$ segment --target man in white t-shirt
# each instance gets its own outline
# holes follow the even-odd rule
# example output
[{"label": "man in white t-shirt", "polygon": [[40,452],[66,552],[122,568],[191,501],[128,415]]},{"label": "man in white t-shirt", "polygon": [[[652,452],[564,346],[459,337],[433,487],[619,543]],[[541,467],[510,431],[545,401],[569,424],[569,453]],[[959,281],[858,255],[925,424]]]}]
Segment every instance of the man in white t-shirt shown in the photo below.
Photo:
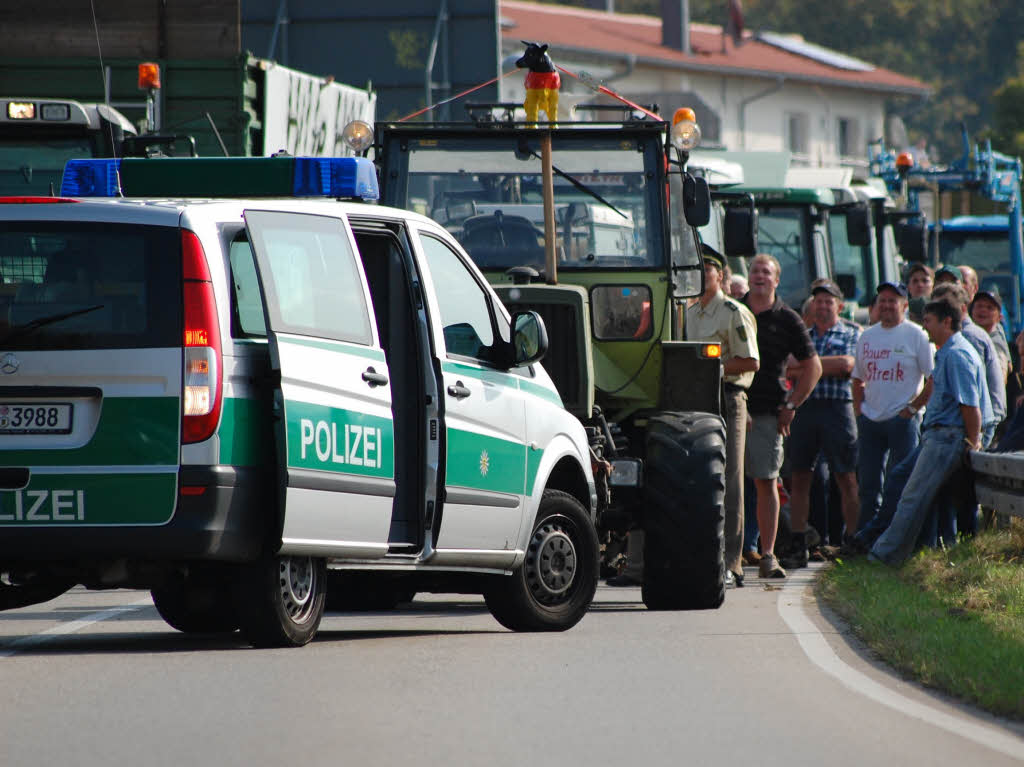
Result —
[{"label": "man in white t-shirt", "polygon": [[934,366],[934,354],[926,334],[918,325],[905,319],[907,304],[907,289],[901,284],[886,282],[878,286],[876,301],[879,321],[862,333],[858,342],[852,376],[854,409],[858,422],[859,481],[860,501],[859,529],[866,527],[878,511],[886,465],[895,466],[917,446],[920,436],[920,410],[927,402],[932,390],[931,374]]}]

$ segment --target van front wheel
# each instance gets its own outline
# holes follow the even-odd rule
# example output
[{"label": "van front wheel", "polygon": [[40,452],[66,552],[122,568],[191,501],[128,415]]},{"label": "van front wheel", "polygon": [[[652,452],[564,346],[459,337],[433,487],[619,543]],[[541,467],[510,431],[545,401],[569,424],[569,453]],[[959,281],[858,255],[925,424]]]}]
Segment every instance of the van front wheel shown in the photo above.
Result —
[{"label": "van front wheel", "polygon": [[315,636],[323,615],[326,590],[326,569],[324,560],[305,556],[277,556],[262,559],[241,569],[235,585],[235,596],[241,630],[250,643],[257,647],[305,646]]},{"label": "van front wheel", "polygon": [[574,497],[562,491],[546,490],[543,495],[524,561],[511,575],[497,579],[484,593],[486,603],[493,616],[505,627],[515,631],[562,631],[571,628],[582,618],[592,601],[596,590],[599,568],[599,543],[594,526],[582,504]]}]

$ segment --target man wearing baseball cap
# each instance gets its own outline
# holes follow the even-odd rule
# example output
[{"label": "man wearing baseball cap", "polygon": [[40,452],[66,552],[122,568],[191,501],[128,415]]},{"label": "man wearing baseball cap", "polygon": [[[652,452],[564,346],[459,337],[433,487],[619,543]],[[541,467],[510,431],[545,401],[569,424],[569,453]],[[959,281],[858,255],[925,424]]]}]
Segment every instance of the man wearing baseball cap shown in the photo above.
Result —
[{"label": "man wearing baseball cap", "polygon": [[958,267],[949,265],[944,265],[935,271],[934,278],[934,282],[935,286],[945,283],[963,284],[963,275]]},{"label": "man wearing baseball cap", "polygon": [[848,535],[853,535],[856,530],[859,507],[857,479],[857,433],[850,379],[860,331],[858,325],[840,318],[843,305],[843,293],[832,280],[820,280],[813,284],[811,310],[813,321],[809,333],[820,361],[822,374],[808,398],[800,406],[792,422],[788,447],[792,471],[792,489],[790,494],[792,538],[790,547],[781,559],[782,566],[787,569],[807,567],[809,554],[806,539],[813,469],[820,453],[824,454],[840,489],[842,514]]},{"label": "man wearing baseball cap", "polygon": [[748,307],[725,295],[723,281],[727,271],[724,257],[708,245],[702,244],[705,273],[705,292],[686,312],[686,340],[717,343],[721,345],[721,359],[723,363],[723,395],[726,430],[725,557],[727,585],[742,586],[744,577],[741,560],[744,525],[744,467],[747,419],[747,391],[759,366],[756,320]]},{"label": "man wearing baseball cap", "polygon": [[[877,289],[878,323],[865,330],[857,343],[854,368],[852,375],[854,409],[858,426],[860,510],[859,525],[862,529],[871,524],[879,509],[879,499],[887,466],[896,466],[917,447],[920,437],[921,410],[929,399],[932,389],[933,354],[926,332],[915,323],[906,320],[907,290],[901,283],[883,282]],[[885,529],[880,519],[867,545]]]},{"label": "man wearing baseball cap", "polygon": [[974,323],[986,331],[991,338],[997,354],[1001,360],[1004,375],[1009,372],[1011,365],[1011,357],[1009,348],[1002,324],[1002,304],[998,294],[988,290],[978,290],[974,296],[969,306],[969,313]]}]

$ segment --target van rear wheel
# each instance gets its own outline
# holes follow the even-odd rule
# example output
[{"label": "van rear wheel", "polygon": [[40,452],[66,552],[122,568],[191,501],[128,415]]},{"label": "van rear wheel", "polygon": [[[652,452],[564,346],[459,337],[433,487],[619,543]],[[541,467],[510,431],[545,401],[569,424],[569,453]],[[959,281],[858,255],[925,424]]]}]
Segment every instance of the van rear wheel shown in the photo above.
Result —
[{"label": "van rear wheel", "polygon": [[239,623],[231,598],[230,588],[227,584],[196,582],[192,579],[180,579],[151,590],[151,594],[155,607],[165,622],[173,628],[184,633],[231,633],[237,630]]},{"label": "van rear wheel", "polygon": [[578,623],[592,602],[597,586],[599,567],[599,543],[594,526],[582,504],[574,497],[562,491],[546,490],[543,495],[524,561],[510,576],[496,579],[484,593],[487,605],[493,616],[505,627],[515,631],[564,631]]},{"label": "van rear wheel", "polygon": [[313,639],[323,616],[326,590],[326,569],[324,560],[312,557],[286,555],[266,558],[242,567],[235,584],[235,598],[242,632],[250,643],[257,647],[284,647],[305,645]]}]

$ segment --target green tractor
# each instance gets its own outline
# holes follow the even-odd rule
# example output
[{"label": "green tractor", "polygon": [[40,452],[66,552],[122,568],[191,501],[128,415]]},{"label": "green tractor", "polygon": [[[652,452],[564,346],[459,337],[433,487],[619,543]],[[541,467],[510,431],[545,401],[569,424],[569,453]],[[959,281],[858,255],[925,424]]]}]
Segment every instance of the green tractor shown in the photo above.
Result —
[{"label": "green tractor", "polygon": [[701,609],[718,607],[724,599],[723,524],[725,437],[721,414],[721,364],[718,345],[684,340],[686,299],[702,294],[704,275],[697,229],[719,214],[727,254],[752,256],[756,247],[756,215],[751,198],[712,200],[706,181],[686,173],[685,164],[697,128],[691,117],[672,126],[660,120],[630,118],[610,123],[523,124],[511,121],[515,105],[487,105],[462,123],[377,123],[373,141],[384,203],[429,215],[452,231],[511,311],[535,310],[544,318],[550,343],[543,365],[556,383],[564,404],[588,429],[602,502],[598,522],[604,543],[606,575],[619,563],[627,530],[645,529],[643,601],[650,609]]}]

